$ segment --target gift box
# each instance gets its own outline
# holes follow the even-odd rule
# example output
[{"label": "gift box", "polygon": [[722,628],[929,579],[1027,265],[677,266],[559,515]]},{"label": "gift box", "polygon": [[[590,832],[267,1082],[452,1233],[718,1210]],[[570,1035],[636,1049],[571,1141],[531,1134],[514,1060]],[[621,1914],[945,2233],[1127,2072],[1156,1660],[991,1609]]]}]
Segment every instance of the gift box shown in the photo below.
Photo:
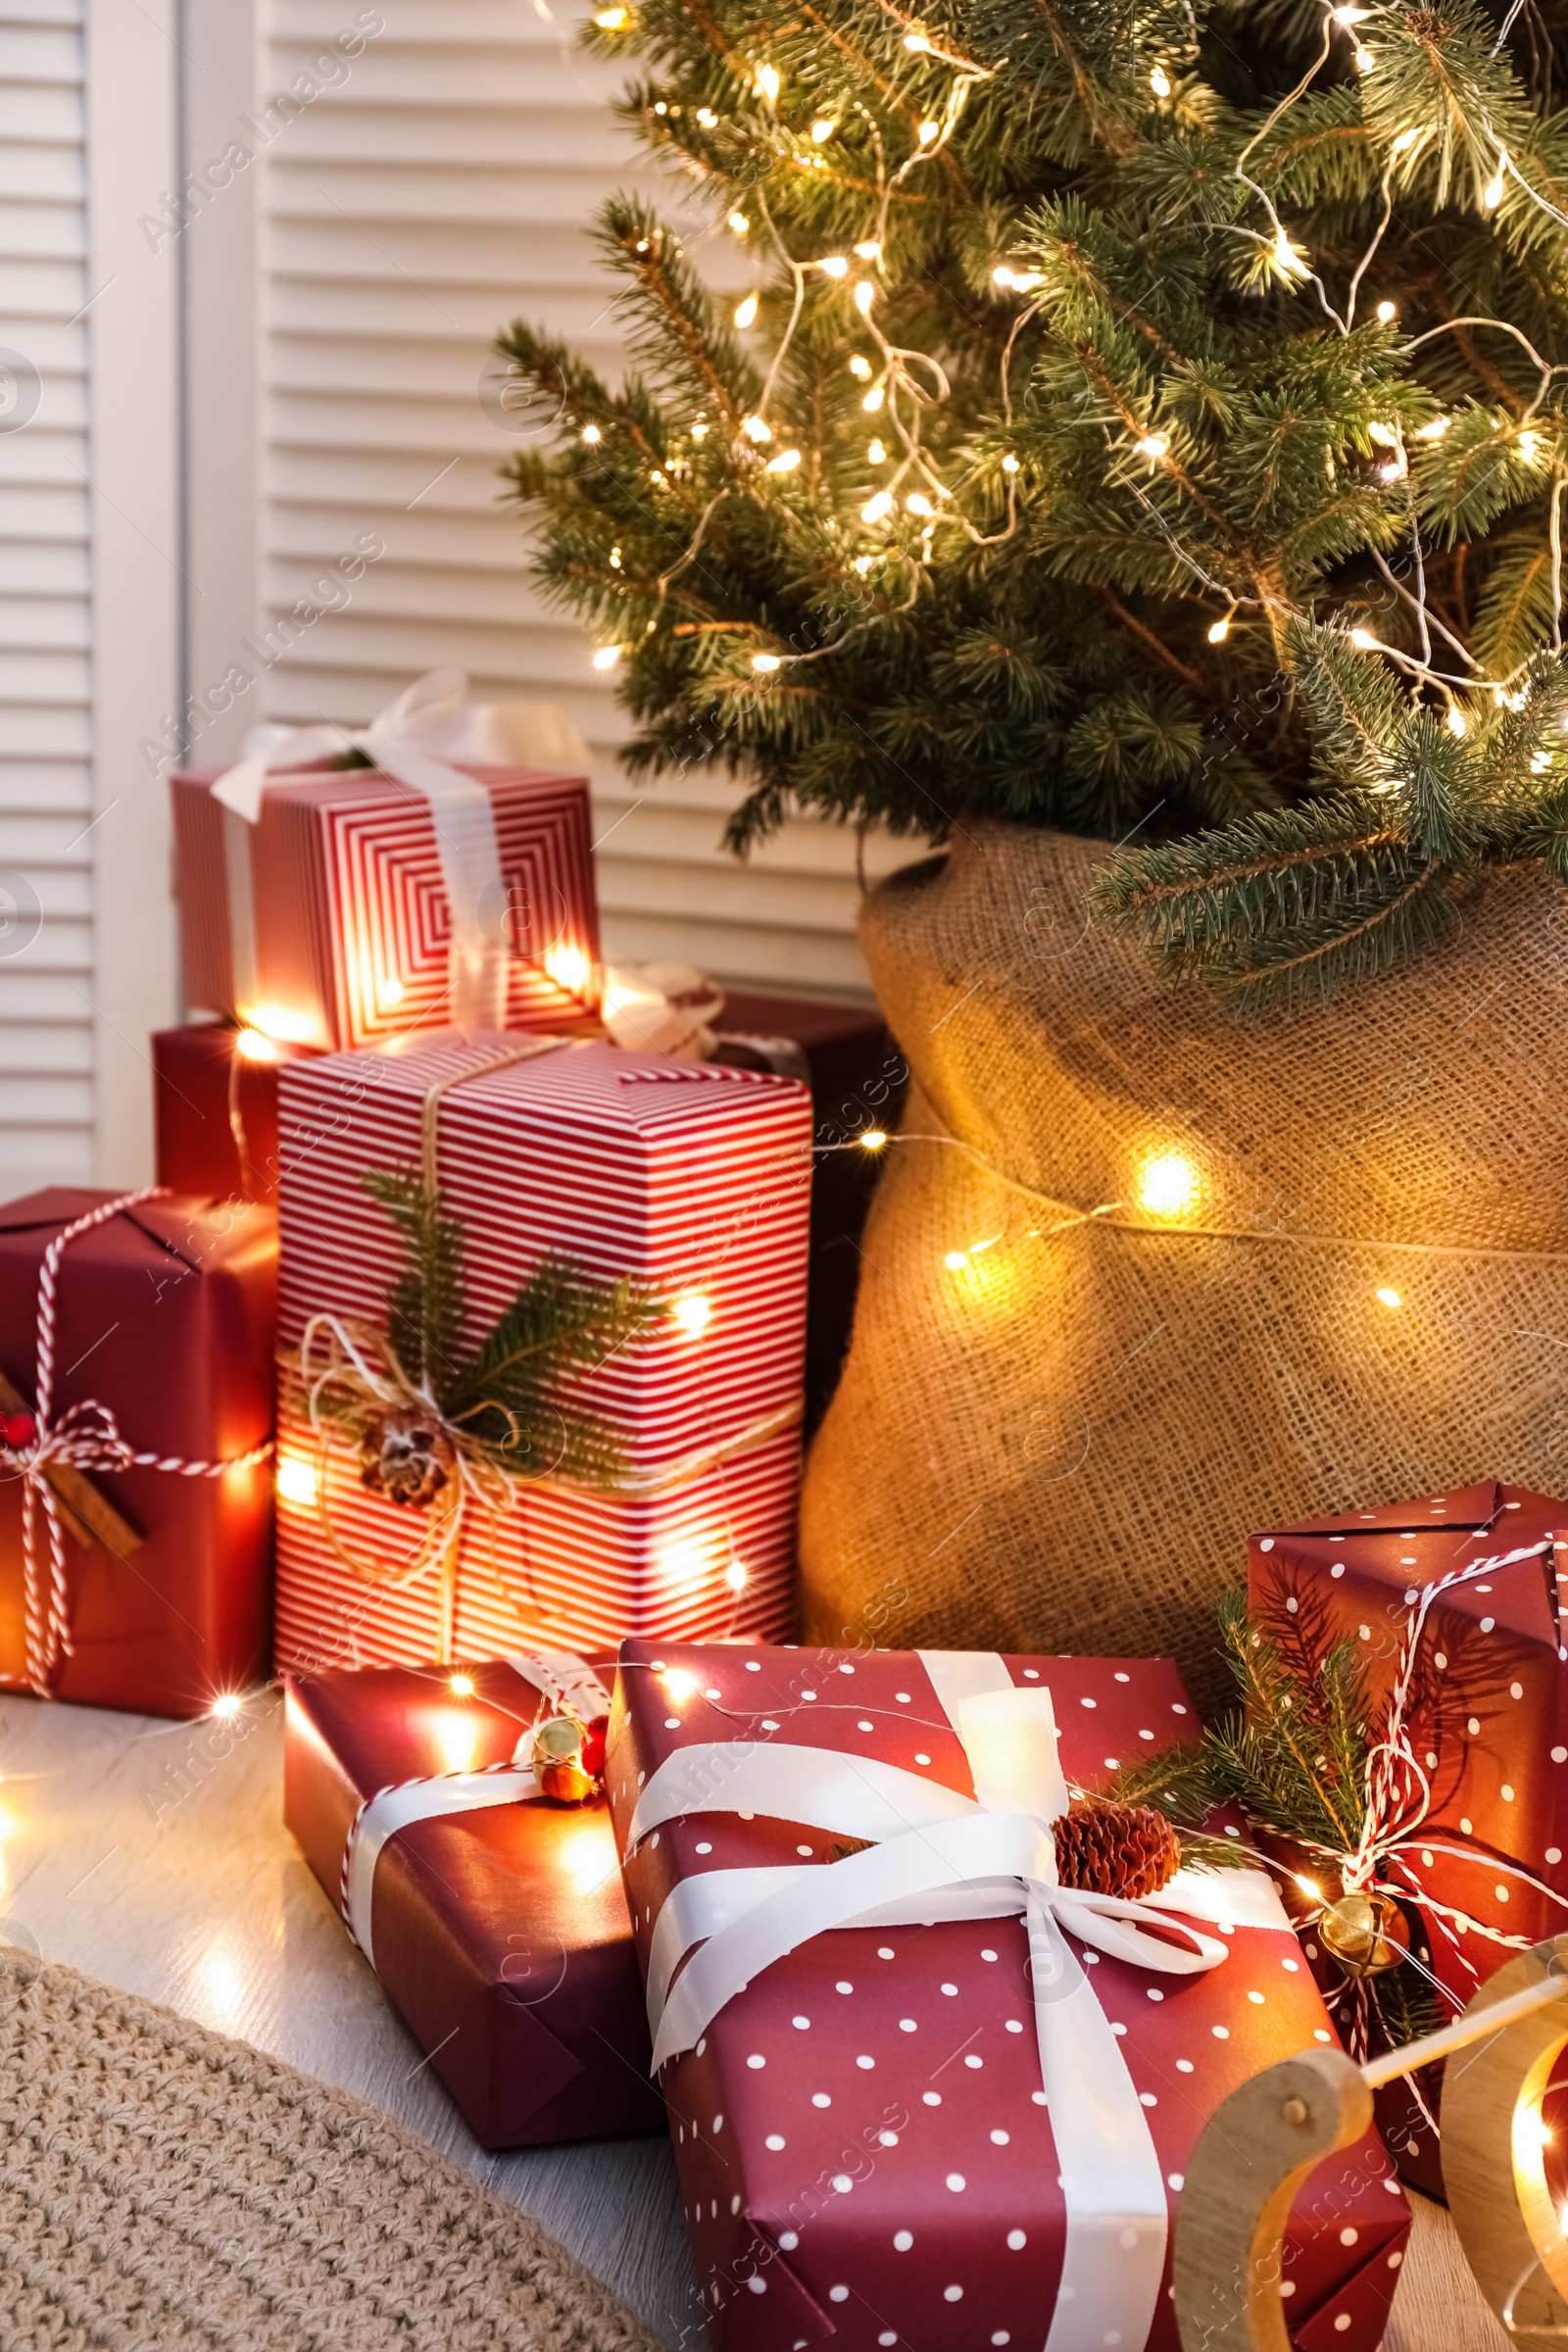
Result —
[{"label": "gift box", "polygon": [[232,1023],[201,1022],[155,1033],[150,1040],[154,1073],[157,1181],[170,1189],[202,1196],[272,1200],[277,1177],[277,1070],[282,1062],[308,1051]]},{"label": "gift box", "polygon": [[275,1217],[260,1205],[58,1187],[0,1208],[0,1357],[8,1441],[0,1449],[0,1681],[70,1700],[172,1716],[194,1717],[267,1672],[271,1545],[272,1343],[277,1257]]},{"label": "gift box", "polygon": [[[774,1637],[791,1623],[794,1516],[798,1484],[810,1117],[807,1089],[781,1078],[624,1053],[601,1042],[553,1047],[504,1040],[497,1048],[433,1044],[397,1055],[323,1056],[287,1064],[280,1077],[281,1347],[287,1363],[280,1398],[277,1654],[283,1666],[413,1664],[505,1654],[521,1646],[596,1647],[630,1630],[740,1639]],[[418,1405],[387,1357],[388,1309],[408,1262],[394,1218],[365,1190],[364,1175],[422,1165],[424,1152],[462,1245],[467,1298],[455,1355],[471,1358],[526,1277],[558,1258],[597,1285],[632,1279],[651,1300],[651,1326],[569,1382],[562,1396],[596,1413],[619,1444],[611,1487],[564,1475],[512,1476],[506,1449],[474,1493],[462,1460],[472,1417],[411,1438],[453,1463],[440,1504],[463,1500],[461,1524],[390,1494],[377,1469],[309,1397],[324,1355],[336,1353],[342,1396],[368,1398],[375,1382],[416,1421]]]},{"label": "gift box", "polygon": [[331,772],[318,762],[259,778],[253,820],[215,794],[235,771],[175,772],[171,782],[185,999],[287,1042],[333,1050],[390,1042],[414,1030],[458,1026],[546,1030],[582,1013],[599,952],[588,785],[585,775],[401,758],[384,742],[376,754],[406,773],[357,766]]},{"label": "gift box", "polygon": [[291,1677],[285,1704],[284,1819],[334,1907],[341,1909],[391,1999],[483,2146],[500,2148],[663,2129],[662,2105],[649,2079],[649,2045],[637,1961],[605,1804],[562,1805],[540,1795],[527,1760],[535,1720],[565,1701],[596,1714],[610,1705],[594,1670],[613,1661],[524,1655],[475,1666],[461,1678],[399,1669]]},{"label": "gift box", "polygon": [[[1307,1669],[1337,1642],[1350,1641],[1366,1685],[1371,1721],[1384,1726],[1397,1687],[1406,1687],[1398,1715],[1413,1771],[1391,1784],[1382,1803],[1382,1878],[1402,1904],[1415,1957],[1443,1987],[1443,2014],[1453,2015],[1517,1948],[1568,1928],[1568,1691],[1555,1529],[1568,1541],[1568,1502],[1491,1482],[1253,1534],[1249,1544],[1249,1618]],[[1406,2179],[1441,2194],[1435,2077],[1421,2078],[1426,2109],[1399,2083],[1380,2095],[1379,2113]],[[1308,1932],[1307,1950],[1330,1991],[1377,2044],[1377,2006]],[[1548,2119],[1568,2108],[1568,2069],[1547,2094]],[[1333,1884],[1313,1856],[1303,1866]]]},{"label": "gift box", "polygon": [[[705,2308],[717,2352],[906,2345],[946,2352],[996,2343],[1176,2348],[1169,2282],[1169,2230],[1197,2135],[1222,2099],[1260,2068],[1334,2036],[1265,1873],[1185,1871],[1145,1902],[1117,1902],[1057,1887],[1050,1821],[1074,1788],[1093,1790],[1198,1731],[1180,1677],[1168,1661],[658,1645],[633,1640],[622,1650],[606,1773]],[[1372,2132],[1311,2175],[1290,2220],[1280,2285],[1293,2341],[1307,2352],[1381,2340],[1408,2219],[1388,2154]]]}]

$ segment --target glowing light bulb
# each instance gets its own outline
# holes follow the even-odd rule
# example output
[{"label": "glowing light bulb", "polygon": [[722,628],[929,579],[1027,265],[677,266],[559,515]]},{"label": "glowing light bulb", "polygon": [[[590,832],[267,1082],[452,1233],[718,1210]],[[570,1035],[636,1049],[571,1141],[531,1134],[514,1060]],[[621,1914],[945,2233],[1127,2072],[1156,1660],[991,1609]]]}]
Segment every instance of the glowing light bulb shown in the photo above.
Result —
[{"label": "glowing light bulb", "polygon": [[834,255],[821,258],[816,266],[826,273],[835,278],[842,278],[847,274],[849,268],[848,260],[842,256]]},{"label": "glowing light bulb", "polygon": [[619,30],[628,23],[629,11],[624,7],[608,7],[597,12],[594,19],[596,25],[605,30]]},{"label": "glowing light bulb", "polygon": [[1377,642],[1373,634],[1363,627],[1353,627],[1349,633],[1352,644],[1364,651],[1376,649]]},{"label": "glowing light bulb", "polygon": [[864,505],[860,511],[860,518],[867,523],[879,522],[891,513],[895,502],[892,494],[884,489],[875,493]]},{"label": "glowing light bulb", "polygon": [[781,665],[781,658],[772,654],[762,653],[752,656],[751,666],[755,672],[765,673],[777,672]]},{"label": "glowing light bulb", "polygon": [[858,574],[864,577],[872,567],[873,558],[863,555],[855,560],[854,568]]},{"label": "glowing light bulb", "polygon": [[284,1004],[265,1003],[241,1008],[241,1028],[250,1028],[272,1040],[304,1044],[316,1042],[316,1025],[311,1015],[294,1012]]},{"label": "glowing light bulb", "polygon": [[868,379],[872,372],[871,365],[862,355],[857,354],[852,356],[849,362],[850,370],[854,375],[862,380]]},{"label": "glowing light bulb", "polygon": [[906,499],[906,507],[907,511],[922,515],[929,515],[935,513],[930,500],[923,493],[915,492],[907,495]]},{"label": "glowing light bulb", "polygon": [[273,1063],[279,1058],[276,1041],[253,1027],[246,1027],[239,1030],[235,1040],[235,1049],[242,1058],[259,1063]]},{"label": "glowing light bulb", "polygon": [[465,1673],[455,1673],[449,1679],[449,1687],[454,1695],[461,1697],[472,1695],[475,1687],[472,1678]]},{"label": "glowing light bulb", "polygon": [[854,297],[857,309],[864,316],[870,312],[875,296],[875,289],[870,281],[862,280],[855,286]]},{"label": "glowing light bulb", "polygon": [[1281,228],[1278,233],[1272,255],[1273,266],[1284,277],[1307,275],[1307,267],[1304,255],[1294,244],[1285,230]]},{"label": "glowing light bulb", "polygon": [[875,240],[863,240],[857,243],[853,249],[856,255],[863,261],[871,262],[879,259],[881,254],[881,244]]},{"label": "glowing light bulb", "polygon": [[884,1148],[889,1140],[887,1132],[879,1129],[865,1131],[858,1139],[863,1150],[874,1152]]},{"label": "glowing light bulb", "polygon": [[1463,737],[1467,731],[1467,720],[1461,710],[1455,705],[1450,705],[1446,716],[1446,724],[1449,732],[1458,737]]},{"label": "glowing light bulb", "polygon": [[671,1303],[670,1312],[673,1319],[687,1337],[698,1337],[706,1330],[711,1318],[711,1302],[706,1295],[699,1293],[688,1293],[676,1298]]},{"label": "glowing light bulb", "polygon": [[377,992],[378,1004],[382,1009],[393,1009],[403,1002],[406,993],[404,983],[399,979],[394,977],[383,980],[379,985]]},{"label": "glowing light bulb", "polygon": [[737,1594],[745,1590],[748,1582],[748,1570],[741,1560],[733,1559],[725,1572],[725,1581]]},{"label": "glowing light bulb", "polygon": [[318,1478],[315,1465],[305,1457],[284,1454],[278,1458],[275,1477],[276,1494],[283,1500],[305,1506],[315,1504],[318,1494]]},{"label": "glowing light bulb", "polygon": [[1199,1192],[1199,1172],[1193,1161],[1179,1151],[1168,1151],[1156,1154],[1146,1162],[1138,1175],[1138,1204],[1150,1215],[1176,1216],[1190,1210],[1196,1203]]},{"label": "glowing light bulb", "polygon": [[1207,633],[1207,642],[1217,645],[1226,641],[1230,627],[1230,617],[1228,613],[1210,624]]},{"label": "glowing light bulb", "polygon": [[1014,282],[1014,273],[1008,265],[998,265],[993,270],[992,275],[995,282],[1004,287],[1011,287]]},{"label": "glowing light bulb", "polygon": [[831,137],[837,126],[835,119],[823,117],[813,121],[809,131],[814,143],[821,144]]},{"label": "glowing light bulb", "polygon": [[1166,435],[1155,432],[1147,435],[1137,443],[1138,452],[1152,461],[1157,461],[1167,453],[1170,443]]},{"label": "glowing light bulb", "polygon": [[885,387],[877,385],[871,388],[863,398],[861,403],[862,411],[875,414],[883,408],[885,397]]},{"label": "glowing light bulb", "polygon": [[1364,74],[1373,71],[1376,63],[1375,53],[1365,46],[1360,44],[1353,52],[1353,62],[1357,71]]},{"label": "glowing light bulb", "polygon": [[1401,1296],[1396,1289],[1390,1287],[1380,1287],[1375,1294],[1378,1300],[1391,1311],[1398,1309],[1402,1303]]},{"label": "glowing light bulb", "polygon": [[1449,428],[1452,419],[1442,416],[1417,429],[1416,438],[1425,441],[1435,441],[1442,438]]},{"label": "glowing light bulb", "polygon": [[746,296],[737,306],[734,313],[734,324],[741,329],[749,328],[757,318],[759,305],[757,295],[753,293]]},{"label": "glowing light bulb", "polygon": [[732,231],[739,236],[744,236],[749,232],[750,224],[749,218],[741,211],[732,211],[728,217],[728,224]]},{"label": "glowing light bulb", "polygon": [[1167,74],[1162,68],[1155,66],[1150,75],[1151,86],[1156,96],[1163,98],[1170,95],[1172,85]]},{"label": "glowing light bulb", "polygon": [[772,437],[771,429],[761,417],[754,415],[746,417],[743,421],[743,430],[754,443],[759,445],[768,442]]},{"label": "glowing light bulb", "polygon": [[1392,323],[1396,316],[1396,306],[1391,301],[1383,301],[1377,305],[1376,316],[1379,322],[1385,324]]},{"label": "glowing light bulb", "polygon": [[887,456],[886,448],[880,439],[873,439],[867,446],[867,457],[870,464],[879,465],[885,463]]},{"label": "glowing light bulb", "polygon": [[598,444],[602,438],[601,428],[596,424],[590,423],[583,428],[581,435],[582,442],[591,446]]},{"label": "glowing light bulb", "polygon": [[698,1687],[697,1677],[683,1668],[671,1667],[663,1670],[660,1677],[671,1698],[680,1703],[689,1698]]},{"label": "glowing light bulb", "polygon": [[947,1268],[952,1271],[958,1271],[967,1263],[967,1253],[962,1250],[955,1250],[947,1253],[944,1262]]},{"label": "glowing light bulb", "polygon": [[609,1833],[608,1822],[602,1822],[593,1828],[579,1830],[562,1841],[555,1856],[570,1881],[574,1892],[583,1895],[593,1894],[615,1874],[617,1869],[614,1847]]},{"label": "glowing light bulb", "polygon": [[757,85],[770,104],[776,101],[781,87],[781,77],[777,70],[770,65],[764,65],[758,69],[756,77]]},{"label": "glowing light bulb", "polygon": [[1540,462],[1540,440],[1538,434],[1532,430],[1526,429],[1520,433],[1518,442],[1519,454],[1527,465],[1534,466]]},{"label": "glowing light bulb", "polygon": [[929,52],[932,45],[928,36],[921,31],[910,31],[904,37],[904,45],[908,51],[919,54]]},{"label": "glowing light bulb", "polygon": [[1490,210],[1500,204],[1504,190],[1508,162],[1505,150],[1499,154],[1495,174],[1483,190],[1483,205]]},{"label": "glowing light bulb", "polygon": [[941,126],[939,122],[929,120],[921,122],[918,128],[918,138],[922,146],[931,144],[940,136]]},{"label": "glowing light bulb", "polygon": [[789,449],[779,453],[767,462],[764,471],[771,474],[784,474],[794,470],[801,465],[801,451],[794,449]]},{"label": "glowing light bulb", "polygon": [[716,113],[705,106],[697,109],[697,120],[704,127],[710,128],[716,126],[719,119]]},{"label": "glowing light bulb", "polygon": [[1411,126],[1400,131],[1392,142],[1392,153],[1398,154],[1406,152],[1418,141],[1420,133],[1418,128]]},{"label": "glowing light bulb", "polygon": [[1005,473],[1014,474],[1020,470],[1020,461],[1011,453],[1006,453],[1001,461],[1003,469]]},{"label": "glowing light bulb", "polygon": [[1320,1900],[1322,1891],[1317,1883],[1303,1874],[1292,1873],[1295,1883],[1299,1889],[1311,1899]]},{"label": "glowing light bulb", "polygon": [[210,1712],[213,1717],[220,1721],[232,1719],[240,1710],[242,1701],[239,1695],[231,1693],[222,1693],[214,1699]]},{"label": "glowing light bulb", "polygon": [[618,644],[598,648],[592,658],[592,666],[599,671],[607,671],[614,667],[619,660],[622,649]]},{"label": "glowing light bulb", "polygon": [[1343,26],[1349,26],[1363,20],[1370,13],[1366,9],[1352,5],[1338,6],[1331,12],[1335,23]]},{"label": "glowing light bulb", "polygon": [[567,994],[581,995],[587,987],[591,970],[590,958],[582,949],[570,945],[555,947],[547,951],[542,959],[544,971],[554,984]]}]

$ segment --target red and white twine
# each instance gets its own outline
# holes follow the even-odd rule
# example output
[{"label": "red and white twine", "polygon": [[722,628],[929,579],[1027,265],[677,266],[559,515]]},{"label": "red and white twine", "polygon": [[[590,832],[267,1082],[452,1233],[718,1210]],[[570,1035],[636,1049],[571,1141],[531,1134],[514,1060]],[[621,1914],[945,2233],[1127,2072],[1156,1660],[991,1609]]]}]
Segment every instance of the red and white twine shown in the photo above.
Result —
[{"label": "red and white twine", "polygon": [[[48,1474],[51,1466],[66,1465],[86,1473],[118,1473],[135,1467],[189,1478],[214,1478],[259,1465],[273,1452],[270,1440],[241,1454],[216,1462],[136,1450],[122,1437],[112,1408],[96,1398],[79,1400],[53,1418],[58,1277],[63,1252],[74,1239],[144,1201],[163,1197],[168,1188],[152,1186],[116,1196],[67,1225],[46,1248],[40,1269],[37,1318],[35,1435],[28,1445],[8,1448],[23,1483],[23,1546],[26,1676],[0,1673],[0,1684],[26,1686],[41,1697],[53,1697],[52,1677],[61,1657],[73,1652],[62,1524]],[[41,1504],[48,1530],[48,1576],[40,1577],[35,1516]]]}]

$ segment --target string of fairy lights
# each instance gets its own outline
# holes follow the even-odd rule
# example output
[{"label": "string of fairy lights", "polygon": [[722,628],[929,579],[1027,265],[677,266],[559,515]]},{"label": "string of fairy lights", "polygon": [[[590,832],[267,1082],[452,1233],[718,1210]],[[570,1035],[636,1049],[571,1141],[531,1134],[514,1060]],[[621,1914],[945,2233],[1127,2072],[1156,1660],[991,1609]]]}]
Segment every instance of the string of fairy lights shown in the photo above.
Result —
[{"label": "string of fairy lights", "polygon": [[[654,583],[657,629],[674,585],[700,554],[714,513],[733,492],[798,474],[805,453],[791,442],[778,447],[770,406],[814,278],[842,288],[852,309],[855,348],[848,359],[872,434],[865,453],[872,467],[893,466],[844,527],[878,534],[848,560],[861,581],[902,563],[909,568],[904,592],[808,648],[763,647],[750,653],[751,683],[759,688],[780,671],[831,658],[851,638],[912,607],[928,574],[937,531],[957,528],[976,546],[999,545],[1018,530],[1020,459],[1009,451],[975,461],[960,477],[946,479],[922,433],[926,416],[951,398],[951,381],[936,355],[894,342],[882,325],[891,206],[912,175],[936,163],[952,143],[972,92],[998,72],[955,49],[888,0],[877,0],[910,57],[950,68],[947,89],[917,121],[909,153],[890,171],[882,125],[859,99],[825,104],[805,134],[778,128],[776,160],[808,172],[850,111],[867,124],[877,159],[877,200],[862,236],[841,250],[801,259],[790,253],[760,185],[726,224],[746,250],[757,251],[757,226],[787,274],[792,296],[756,409],[742,417],[732,442],[733,472],[705,503],[680,553]],[[1324,12],[1321,45],[1307,70],[1247,143],[1233,169],[1267,226],[1231,222],[1228,231],[1257,246],[1263,277],[1315,291],[1326,319],[1343,338],[1351,335],[1363,287],[1392,220],[1398,190],[1453,126],[1433,122],[1407,126],[1390,138],[1379,182],[1380,216],[1338,309],[1310,256],[1296,240],[1263,181],[1248,167],[1287,114],[1304,99],[1339,38],[1349,40],[1354,71],[1363,78],[1378,71],[1377,24],[1397,11],[1345,0]],[[1414,582],[1399,577],[1380,551],[1368,552],[1398,603],[1412,613],[1420,651],[1394,645],[1364,626],[1350,630],[1353,644],[1390,660],[1416,691],[1441,697],[1451,732],[1463,736],[1471,722],[1461,697],[1521,709],[1526,661],[1496,677],[1430,607],[1410,449],[1398,416],[1370,424],[1379,481],[1403,490]],[[1237,613],[1251,607],[1277,626],[1299,615],[1277,599],[1218,576],[1137,477],[1163,471],[1192,496],[1172,434],[1129,411],[1104,428],[1115,474],[1202,594],[1224,605],[1206,632],[1211,644],[1224,643]],[[1510,462],[1548,480],[1553,650],[1561,650],[1563,460],[1553,432],[1540,415],[1560,366],[1545,361],[1518,328],[1503,319],[1470,316],[1446,321],[1405,346],[1411,354],[1436,337],[1480,327],[1512,335],[1538,369],[1537,391],[1521,418],[1494,417]],[[1475,131],[1492,168],[1475,192],[1483,214],[1494,214],[1511,189],[1564,229],[1568,220],[1537,187],[1483,110]],[[997,289],[1021,301],[998,366],[1003,431],[1013,422],[1012,364],[1020,335],[1042,315],[1044,273],[1001,259],[991,272]],[[988,530],[964,511],[963,492],[978,480],[994,491],[999,472],[1006,510],[1001,529]],[[746,91],[776,121],[784,84],[779,69],[764,59],[750,66]],[[1178,109],[1185,93],[1178,60],[1153,61],[1147,76],[1156,106]],[[598,10],[595,24],[612,34],[634,28],[635,9],[614,4]],[[759,322],[760,296],[751,290],[734,307],[734,326],[744,334]],[[1435,444],[1453,421],[1440,413],[1413,430],[1411,440]],[[609,671],[630,648],[612,641],[595,651],[594,666]],[[1375,306],[1379,324],[1396,329],[1397,305],[1385,298]],[[687,428],[698,443],[713,428],[706,414]],[[693,112],[706,129],[721,119],[707,105]],[[604,427],[591,421],[580,428],[586,443],[600,442]],[[912,540],[894,530],[912,520]]]}]

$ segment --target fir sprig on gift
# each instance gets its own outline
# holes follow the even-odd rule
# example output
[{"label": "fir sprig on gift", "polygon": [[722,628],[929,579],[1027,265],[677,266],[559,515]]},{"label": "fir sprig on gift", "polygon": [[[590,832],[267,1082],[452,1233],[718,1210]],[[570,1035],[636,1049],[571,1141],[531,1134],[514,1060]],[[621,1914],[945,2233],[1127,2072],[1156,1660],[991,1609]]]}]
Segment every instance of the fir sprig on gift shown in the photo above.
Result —
[{"label": "fir sprig on gift", "polygon": [[[782,14],[757,0],[630,0],[586,27],[589,46],[636,68],[620,113],[685,195],[662,208],[617,196],[600,227],[635,367],[617,389],[565,345],[518,321],[498,345],[556,422],[507,469],[530,516],[544,593],[590,624],[638,732],[628,757],[637,773],[710,766],[743,781],[727,838],[744,849],[799,808],[938,839],[979,814],[1137,841],[1113,865],[1102,903],[1172,971],[1256,1004],[1290,1004],[1378,972],[1442,931],[1460,896],[1521,859],[1568,875],[1561,623],[1564,493],[1568,486],[1568,26],[1496,0],[1329,12],[1285,1],[937,0],[919,13],[836,0]],[[721,240],[744,267],[744,299],[710,292],[702,248]]]},{"label": "fir sprig on gift", "polygon": [[[623,1467],[624,1445],[613,1423],[583,1405],[571,1387],[573,1376],[591,1371],[657,1322],[665,1309],[650,1290],[626,1277],[611,1284],[592,1282],[564,1257],[547,1256],[525,1277],[506,1309],[476,1348],[465,1353],[461,1338],[466,1309],[462,1223],[444,1212],[440,1195],[412,1170],[367,1170],[364,1187],[386,1211],[402,1239],[407,1264],[388,1295],[387,1337],[404,1376],[435,1406],[430,1445],[455,1444],[487,1468],[523,1480],[557,1473],[585,1484],[612,1486]],[[363,1390],[339,1384],[323,1391],[319,1409],[361,1438],[386,1418]]]}]

